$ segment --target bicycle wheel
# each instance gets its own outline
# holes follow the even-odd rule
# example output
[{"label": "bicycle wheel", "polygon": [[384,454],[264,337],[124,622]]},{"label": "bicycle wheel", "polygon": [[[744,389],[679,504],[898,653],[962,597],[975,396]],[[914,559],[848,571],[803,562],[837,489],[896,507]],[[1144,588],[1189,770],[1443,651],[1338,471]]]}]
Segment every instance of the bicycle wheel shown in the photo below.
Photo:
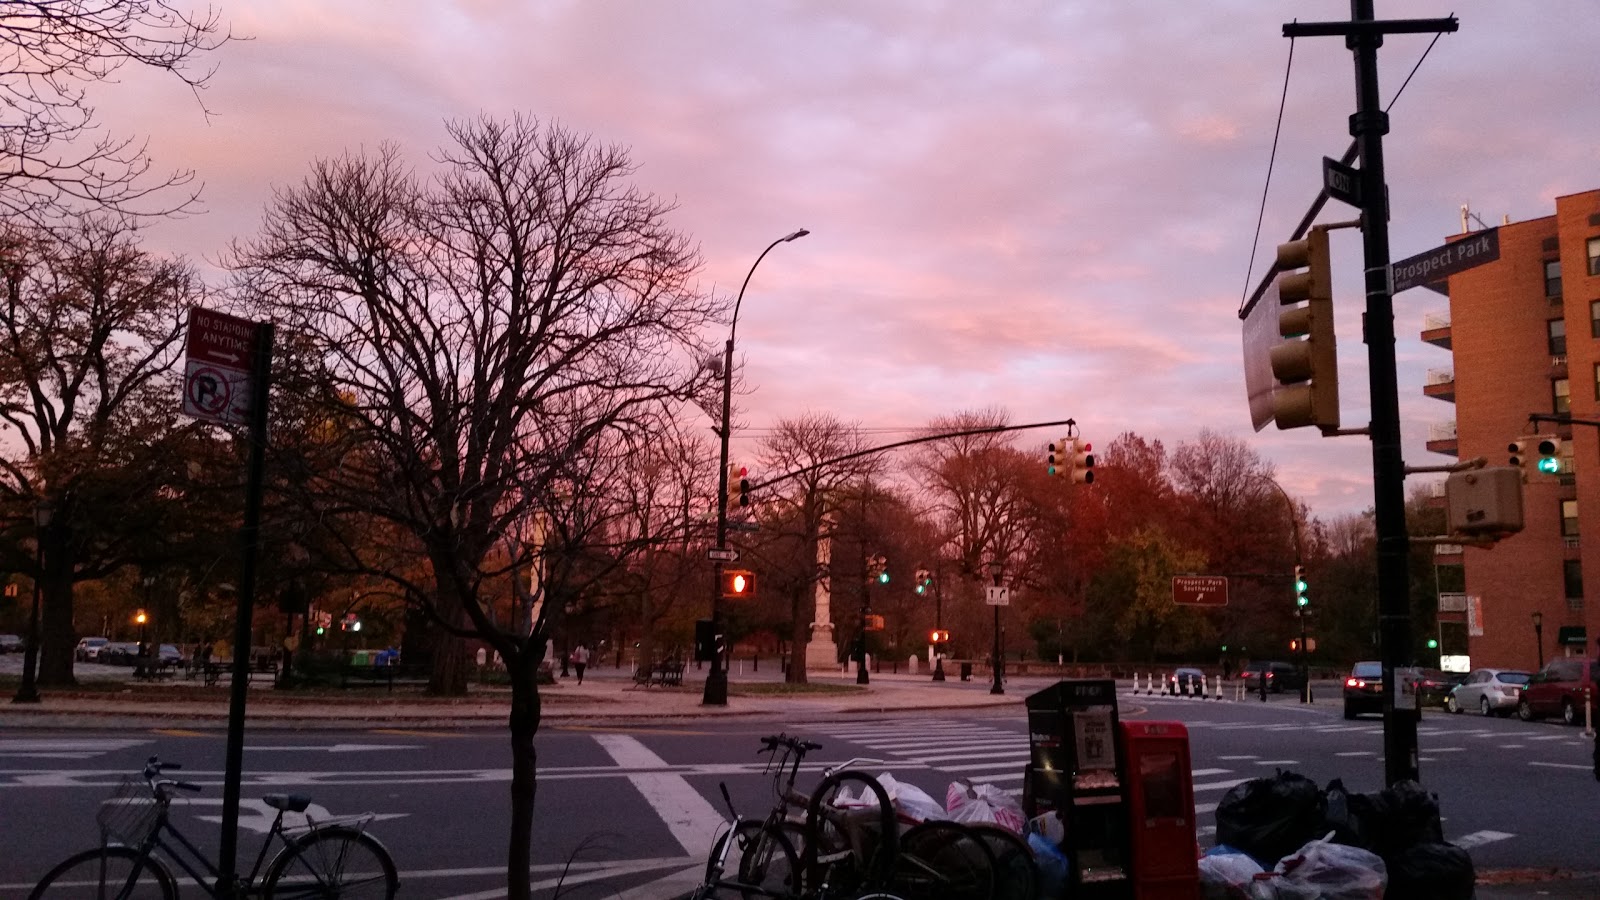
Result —
[{"label": "bicycle wheel", "polygon": [[[898,850],[898,824],[893,807],[880,783],[868,773],[856,771],[836,772],[824,779],[812,793],[807,809],[803,861],[806,891],[813,894],[825,886],[834,892],[865,891],[887,885]],[[845,796],[853,787],[860,789],[848,802]]]},{"label": "bicycle wheel", "polygon": [[295,840],[273,860],[263,881],[262,896],[265,900],[297,900],[301,898],[339,897],[345,900],[392,900],[398,889],[398,877],[392,858],[376,839],[355,827],[331,826],[316,829]]},{"label": "bicycle wheel", "polygon": [[986,843],[963,824],[946,821],[926,821],[910,828],[900,839],[900,852],[891,888],[914,900],[988,900],[993,897],[995,860]]},{"label": "bicycle wheel", "polygon": [[78,853],[59,864],[41,879],[28,896],[28,900],[152,900],[177,900],[177,890],[171,875],[163,865],[132,848],[116,846],[108,846]]},{"label": "bicycle wheel", "polygon": [[[798,896],[800,889],[799,881],[800,865],[795,849],[783,830],[755,821],[744,821],[735,829],[724,833],[713,847],[706,877],[707,884],[716,884],[745,898]],[[719,874],[715,869],[725,843],[732,841]]]},{"label": "bicycle wheel", "polygon": [[994,896],[999,900],[1035,900],[1038,896],[1039,872],[1032,851],[1023,839],[1008,829],[992,824],[971,824],[968,829],[988,846],[995,859],[995,873]]}]

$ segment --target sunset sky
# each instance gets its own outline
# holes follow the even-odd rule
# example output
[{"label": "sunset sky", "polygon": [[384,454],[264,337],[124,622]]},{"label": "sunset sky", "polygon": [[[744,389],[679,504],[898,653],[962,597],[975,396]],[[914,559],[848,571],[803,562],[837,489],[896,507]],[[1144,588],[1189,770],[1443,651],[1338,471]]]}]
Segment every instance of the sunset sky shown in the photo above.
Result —
[{"label": "sunset sky", "polygon": [[[109,130],[146,135],[158,167],[196,169],[208,213],[148,230],[150,246],[211,261],[230,238],[252,235],[272,187],[298,183],[313,160],[393,141],[424,171],[449,119],[524,112],[630,149],[640,186],[679,203],[671,223],[701,244],[704,285],[732,295],[765,245],[802,226],[812,235],[773,250],[752,278],[739,319],[738,348],[749,384],[735,454],[779,418],[817,410],[882,432],[885,443],[939,415],[1000,406],[1015,424],[1074,418],[1092,443],[1129,431],[1176,446],[1206,427],[1245,439],[1276,466],[1281,484],[1325,518],[1371,506],[1371,447],[1364,438],[1322,439],[1312,430],[1252,432],[1242,380],[1239,310],[1290,52],[1283,22],[1349,19],[1348,3],[790,0],[217,0],[224,19],[249,40],[224,47],[203,110],[174,79],[128,70],[92,95]],[[1490,225],[1553,214],[1554,197],[1600,187],[1600,20],[1591,1],[1378,3],[1379,17],[1460,17],[1460,32],[1441,37],[1395,105],[1386,146],[1394,259],[1431,248],[1459,230],[1463,203]],[[1317,193],[1321,158],[1344,152],[1354,100],[1352,56],[1337,37],[1295,41],[1283,125],[1251,285]],[[1424,313],[1447,311],[1446,298],[1418,288],[1395,298],[1404,454],[1412,466],[1449,462],[1423,449],[1429,425],[1449,422],[1453,406],[1421,395],[1427,370],[1450,368],[1449,354],[1419,341]],[[1333,236],[1342,403],[1347,428],[1367,423],[1366,347],[1360,341],[1360,237],[1353,229]],[[1429,35],[1390,36],[1379,54],[1381,93],[1387,105],[1429,45]],[[1056,430],[1022,433],[1017,443],[1040,449]],[[1355,210],[1332,203],[1321,221],[1355,218]]]}]

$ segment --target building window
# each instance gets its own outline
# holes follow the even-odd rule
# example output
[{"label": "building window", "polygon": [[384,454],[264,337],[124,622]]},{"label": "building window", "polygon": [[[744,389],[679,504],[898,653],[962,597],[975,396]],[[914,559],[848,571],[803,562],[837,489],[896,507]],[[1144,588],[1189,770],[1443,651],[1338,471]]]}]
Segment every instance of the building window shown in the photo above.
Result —
[{"label": "building window", "polygon": [[1561,266],[1560,259],[1546,261],[1544,264],[1545,294],[1547,298],[1560,298],[1562,294]]},{"label": "building window", "polygon": [[1547,320],[1547,341],[1550,355],[1555,356],[1565,355],[1567,351],[1566,331],[1564,319]]},{"label": "building window", "polygon": [[1591,313],[1591,337],[1600,338],[1600,301],[1591,301],[1590,307]]},{"label": "building window", "polygon": [[1565,415],[1570,413],[1569,392],[1569,381],[1566,377],[1552,380],[1553,413],[1557,415]]},{"label": "building window", "polygon": [[1561,532],[1564,537],[1575,537],[1579,536],[1578,501],[1574,499],[1569,499],[1560,501],[1561,523]]},{"label": "building window", "polygon": [[1595,394],[1596,400],[1600,400],[1600,364],[1596,364],[1594,367],[1596,384],[1595,387]]},{"label": "building window", "polygon": [[1571,598],[1577,598],[1581,601],[1583,594],[1583,584],[1581,560],[1563,560],[1563,568],[1565,595],[1571,606]]},{"label": "building window", "polygon": [[1588,274],[1591,276],[1600,275],[1600,237],[1587,239],[1587,254]]}]

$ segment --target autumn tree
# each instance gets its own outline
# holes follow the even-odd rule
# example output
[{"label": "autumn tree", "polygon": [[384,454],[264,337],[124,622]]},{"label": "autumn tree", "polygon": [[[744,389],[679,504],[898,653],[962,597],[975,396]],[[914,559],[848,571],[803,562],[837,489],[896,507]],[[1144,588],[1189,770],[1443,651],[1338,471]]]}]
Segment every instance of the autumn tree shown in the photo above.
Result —
[{"label": "autumn tree", "polygon": [[[154,256],[140,247],[135,231],[119,220],[91,216],[53,228],[15,224],[0,235],[0,417],[12,435],[0,452],[0,512],[5,519],[7,568],[37,577],[44,593],[39,684],[48,686],[73,684],[73,585],[163,555],[159,541],[181,542],[186,531],[203,530],[210,507],[194,501],[195,477],[187,465],[227,453],[198,430],[177,420],[178,388],[174,367],[185,309],[205,297],[204,287],[188,263]],[[36,571],[33,542],[41,541],[45,571]],[[39,509],[50,510],[49,523],[39,528],[34,517]]]},{"label": "autumn tree", "polygon": [[[394,147],[317,162],[303,183],[276,193],[257,237],[234,248],[241,293],[312,346],[283,387],[324,403],[347,423],[340,463],[317,472],[304,494],[310,518],[361,514],[390,524],[396,547],[347,544],[349,558],[372,578],[386,579],[452,634],[482,640],[501,655],[511,683],[511,830],[507,862],[509,897],[528,898],[540,710],[536,668],[565,609],[650,542],[629,539],[626,509],[608,495],[610,482],[680,405],[713,387],[698,362],[709,353],[699,334],[725,306],[692,284],[700,260],[687,239],[667,225],[671,204],[630,185],[634,167],[625,151],[532,119],[455,121],[429,175],[412,172]],[[507,573],[533,566],[540,572],[535,619],[526,630],[495,623],[488,610]],[[448,641],[435,661],[432,690],[449,693],[464,691],[464,644]],[[391,570],[393,551],[407,547],[427,562],[427,573],[411,578]]]},{"label": "autumn tree", "polygon": [[[25,3],[7,3],[0,21],[0,213],[37,221],[56,218],[72,209],[109,211],[125,215],[164,215],[193,208],[200,192],[192,170],[159,175],[143,141],[100,133],[89,88],[112,80],[129,64],[168,73],[198,99],[215,68],[201,65],[201,57],[233,39],[213,8],[201,14],[186,12],[166,0],[31,0]],[[174,197],[163,196],[172,189],[182,192]]]}]

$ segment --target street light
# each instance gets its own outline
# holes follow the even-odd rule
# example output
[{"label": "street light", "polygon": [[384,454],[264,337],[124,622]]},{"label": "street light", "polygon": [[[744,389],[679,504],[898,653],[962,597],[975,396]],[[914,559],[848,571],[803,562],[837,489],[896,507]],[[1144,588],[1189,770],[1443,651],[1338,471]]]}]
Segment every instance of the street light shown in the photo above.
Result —
[{"label": "street light", "polygon": [[36,551],[35,555],[36,571],[33,586],[32,601],[28,627],[28,636],[21,684],[13,699],[13,703],[38,703],[41,699],[36,686],[39,645],[40,641],[41,585],[44,575],[44,536],[53,516],[53,505],[49,499],[40,499],[35,505],[36,539]]},{"label": "street light", "polygon": [[[1000,604],[994,604],[993,656],[993,681],[990,693],[996,695],[1004,695],[1000,611]],[[995,560],[987,564],[996,588],[1001,586],[1005,570],[1004,561]]]},{"label": "street light", "polygon": [[[744,279],[737,297],[724,354],[723,367],[722,419],[719,433],[720,443],[719,486],[717,500],[717,518],[716,551],[726,552],[727,527],[729,445],[731,429],[731,397],[733,356],[738,315],[744,293],[755,270],[765,256],[776,246],[808,235],[809,231],[803,228],[771,242],[758,256]],[[705,682],[702,705],[727,705],[727,679],[722,650],[717,641],[713,641],[711,667]],[[723,559],[713,560],[714,573],[711,582],[711,617],[713,634],[720,633],[720,608]]]},{"label": "street light", "polygon": [[1543,616],[1541,612],[1535,611],[1531,615],[1533,625],[1536,637],[1537,657],[1537,668],[1542,671],[1544,662],[1542,643],[1542,626]]}]

